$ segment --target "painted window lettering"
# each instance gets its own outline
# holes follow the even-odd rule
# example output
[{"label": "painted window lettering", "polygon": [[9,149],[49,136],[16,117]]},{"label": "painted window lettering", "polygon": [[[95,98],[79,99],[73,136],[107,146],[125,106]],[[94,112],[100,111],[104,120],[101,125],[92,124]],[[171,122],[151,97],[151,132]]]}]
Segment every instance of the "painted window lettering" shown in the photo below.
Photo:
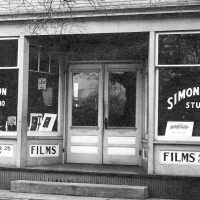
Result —
[{"label": "painted window lettering", "polygon": [[[171,140],[193,140],[200,139],[195,136],[200,136],[200,89],[200,78],[199,80],[200,72],[200,68],[185,67],[183,68],[173,67],[175,68],[171,68],[159,69],[159,96],[158,119],[158,136],[167,136],[164,138]],[[187,127],[189,124],[189,122],[192,123],[191,128]],[[170,130],[171,134],[167,134]],[[166,131],[168,127],[169,131]]]},{"label": "painted window lettering", "polygon": [[[184,89],[173,94],[173,96],[169,97],[167,100],[168,105],[167,109],[169,110],[173,109],[174,106],[181,101],[187,98],[193,97],[196,96],[200,96],[200,87],[198,87],[200,86],[196,87]],[[186,106],[185,107],[189,109],[190,108],[198,108],[199,110],[200,106],[200,102],[186,102]]]}]

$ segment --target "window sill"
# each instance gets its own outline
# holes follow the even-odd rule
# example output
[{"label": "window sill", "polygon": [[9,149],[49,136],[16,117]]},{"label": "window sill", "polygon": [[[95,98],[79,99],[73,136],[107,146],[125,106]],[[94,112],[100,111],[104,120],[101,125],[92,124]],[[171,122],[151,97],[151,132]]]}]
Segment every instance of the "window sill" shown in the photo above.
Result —
[{"label": "window sill", "polygon": [[152,143],[159,145],[198,145],[199,147],[200,143],[200,140],[196,141],[194,139],[189,141],[187,140],[176,141],[174,140],[156,140]]},{"label": "window sill", "polygon": [[27,136],[32,136],[30,137],[34,136],[38,137],[43,136],[41,137],[45,136],[43,137],[50,136],[60,136],[62,135],[58,133],[60,132],[57,132],[53,131],[55,132],[45,131],[28,131],[27,134]]},{"label": "window sill", "polygon": [[17,131],[0,131],[0,137],[16,137],[17,135]]}]

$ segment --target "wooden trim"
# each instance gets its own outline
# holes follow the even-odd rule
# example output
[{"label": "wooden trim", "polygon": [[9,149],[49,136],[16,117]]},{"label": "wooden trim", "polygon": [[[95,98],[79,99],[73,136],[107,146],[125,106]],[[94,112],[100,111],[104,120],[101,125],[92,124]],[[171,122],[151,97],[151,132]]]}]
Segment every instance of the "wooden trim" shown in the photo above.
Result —
[{"label": "wooden trim", "polygon": [[15,37],[11,36],[9,37],[0,37],[0,40],[18,40],[19,38],[20,37]]},{"label": "wooden trim", "polygon": [[64,105],[64,127],[63,142],[63,146],[64,150],[63,159],[64,164],[67,160],[67,152],[69,149],[69,140],[68,131],[69,117],[69,113],[68,115],[69,109],[68,105],[69,99],[69,69],[66,73],[65,69],[66,65],[65,58],[62,59],[64,59],[63,61],[64,67],[63,65],[64,75],[64,80],[65,78],[64,85],[65,85],[64,88],[64,103],[63,101]]},{"label": "wooden trim", "polygon": [[6,69],[7,70],[18,69],[20,67],[16,66],[11,66],[9,67],[0,67],[0,69],[5,70]]},{"label": "wooden trim", "polygon": [[64,83],[65,79],[64,74],[63,65],[60,57],[59,62],[59,75],[58,92],[58,134],[61,135],[62,135],[62,134],[64,130],[64,126],[63,128],[64,122],[64,87],[65,89]]},{"label": "wooden trim", "polygon": [[142,64],[141,60],[86,60],[76,61],[78,60],[74,61],[72,60],[68,62],[69,65],[78,64],[131,64],[135,63],[138,64]]},{"label": "wooden trim", "polygon": [[186,144],[188,146],[191,145],[198,145],[199,146],[200,145],[200,141],[185,141],[187,140],[180,141],[166,140],[157,140],[153,142],[154,144],[159,145],[184,145],[184,148]]},{"label": "wooden trim", "polygon": [[53,141],[58,140],[63,140],[63,137],[61,136],[28,136],[28,140],[30,141],[31,140],[38,140],[36,141],[44,140],[46,141],[51,140],[55,140]]},{"label": "wooden trim", "polygon": [[28,128],[27,121],[28,101],[28,85],[29,71],[28,73],[29,67],[29,43],[27,39],[23,36],[21,36],[18,41],[18,64],[19,68],[18,83],[18,97],[17,118],[17,164],[16,162],[17,167],[23,167],[26,165],[27,151],[27,126]]},{"label": "wooden trim", "polygon": [[148,81],[148,125],[149,143],[148,148],[149,146],[148,153],[148,172],[149,174],[153,174],[154,172],[154,158],[153,143],[154,139],[155,123],[155,80],[155,48],[156,38],[154,30],[149,33],[149,46],[148,65],[148,69],[149,71],[148,76],[149,74]]},{"label": "wooden trim", "polygon": [[157,34],[158,36],[161,35],[169,35],[184,34],[200,34],[200,31],[196,30],[198,31],[189,31],[185,30],[187,31],[171,31],[167,32],[169,31],[162,32],[158,32]]}]

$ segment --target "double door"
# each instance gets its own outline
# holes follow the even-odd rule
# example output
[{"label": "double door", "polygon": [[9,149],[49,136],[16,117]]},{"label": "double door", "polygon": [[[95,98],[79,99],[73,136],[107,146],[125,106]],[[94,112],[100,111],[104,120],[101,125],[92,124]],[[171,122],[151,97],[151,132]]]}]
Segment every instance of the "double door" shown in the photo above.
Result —
[{"label": "double door", "polygon": [[134,64],[73,64],[69,66],[68,77],[68,92],[67,103],[68,105],[66,121],[67,119],[67,133],[66,138],[67,144],[67,151],[66,162],[75,163],[115,164],[136,165],[140,164],[141,133],[142,85],[141,66]]}]

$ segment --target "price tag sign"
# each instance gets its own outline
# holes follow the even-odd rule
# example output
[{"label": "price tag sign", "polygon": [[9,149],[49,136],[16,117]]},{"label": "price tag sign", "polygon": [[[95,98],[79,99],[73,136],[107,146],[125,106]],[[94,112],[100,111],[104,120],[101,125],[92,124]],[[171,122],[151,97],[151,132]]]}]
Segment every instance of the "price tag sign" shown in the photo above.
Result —
[{"label": "price tag sign", "polygon": [[0,157],[13,157],[14,149],[13,145],[0,145]]},{"label": "price tag sign", "polygon": [[167,137],[173,139],[186,139],[192,136],[193,129],[194,123],[195,122],[189,122],[173,121],[168,121],[167,124],[165,135]]}]

